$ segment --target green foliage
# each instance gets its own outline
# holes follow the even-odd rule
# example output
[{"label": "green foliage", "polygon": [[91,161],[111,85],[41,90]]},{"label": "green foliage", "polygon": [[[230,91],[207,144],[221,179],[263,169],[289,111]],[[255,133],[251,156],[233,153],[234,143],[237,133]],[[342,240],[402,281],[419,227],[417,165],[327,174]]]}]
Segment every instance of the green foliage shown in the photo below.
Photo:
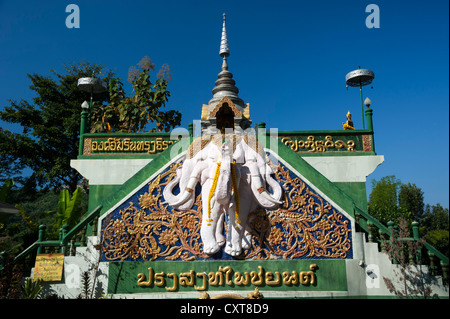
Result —
[{"label": "green foliage", "polygon": [[414,184],[403,184],[394,176],[385,176],[380,181],[372,180],[372,192],[369,199],[368,210],[370,214],[386,225],[388,221],[393,221],[397,225],[402,218],[409,222],[418,221],[420,226],[420,235],[426,238],[429,243],[447,256],[449,255],[449,238],[448,234],[449,228],[449,210],[438,204],[431,206],[428,204],[424,206],[424,194],[422,190]]},{"label": "green foliage", "polygon": [[428,242],[441,252],[445,254],[448,258],[449,256],[449,230],[439,229],[437,230],[432,230],[428,232],[426,238]]},{"label": "green foliage", "polygon": [[[2,187],[0,189],[0,202],[6,203],[8,202],[8,198],[11,190],[11,188],[14,184],[14,181],[11,179],[6,179]],[[4,223],[8,220],[10,216],[8,214],[2,215],[4,214],[0,214],[0,229],[2,229],[4,227]]]},{"label": "green foliage", "polygon": [[[30,245],[38,238],[38,225],[47,225],[46,239],[50,240],[54,240],[58,239],[60,229],[55,226],[59,200],[59,192],[44,190],[38,191],[34,199],[24,198],[20,201],[21,190],[13,190],[11,195],[17,202],[16,206],[19,210],[19,215],[12,216],[5,225],[3,229],[0,229],[0,251],[9,251],[13,256]],[[78,218],[87,212],[88,202],[88,195],[80,191],[81,203],[80,201],[81,211],[72,215]]]},{"label": "green foliage", "polygon": [[3,261],[3,267],[0,271],[0,299],[21,299],[20,285],[23,277],[23,271],[21,265],[14,264],[14,256],[7,256]]},{"label": "green foliage", "polygon": [[398,206],[398,201],[397,196],[401,183],[395,176],[385,176],[380,181],[372,180],[372,190],[369,201],[368,206],[368,210],[369,214],[376,218],[381,222],[385,224],[391,220],[396,221],[400,214],[400,210]]},{"label": "green foliage", "polygon": [[89,271],[85,271],[82,273],[81,280],[81,292],[79,296],[78,295],[78,299],[89,299],[91,295],[91,280]]},{"label": "green foliage", "polygon": [[81,188],[77,188],[74,192],[71,198],[69,192],[66,188],[60,192],[58,206],[58,210],[55,221],[54,226],[58,231],[63,225],[67,224],[69,225],[69,229],[76,225],[76,223],[80,220],[82,211],[81,203],[82,197],[82,192]]},{"label": "green foliage", "polygon": [[27,278],[24,283],[20,286],[21,293],[23,299],[38,299],[40,298],[40,294],[44,287],[41,280],[40,279],[34,282],[33,282],[32,278]]},{"label": "green foliage", "polygon": [[422,216],[424,212],[424,195],[423,191],[414,184],[409,183],[407,184],[402,184],[400,187],[400,191],[398,195],[398,200],[400,210],[405,216],[408,212],[413,220],[419,220]]},{"label": "green foliage", "polygon": [[420,224],[430,230],[438,230],[440,229],[449,230],[449,212],[448,208],[443,208],[438,202],[436,205],[430,206],[428,203],[425,208],[425,212],[420,221]]},{"label": "green foliage", "polygon": [[2,187],[0,189],[0,202],[8,203],[8,197],[10,193],[11,189],[14,184],[14,181],[11,179],[6,179]]},{"label": "green foliage", "polygon": [[372,192],[370,195],[368,206],[369,213],[385,224],[391,220],[397,223],[400,218],[405,218],[411,222],[414,220],[418,221],[424,213],[424,195],[421,189],[414,184],[402,184],[394,175],[383,177],[380,181],[372,180]]},{"label": "green foliage", "polygon": [[[6,157],[12,164],[8,167],[3,168],[5,173],[12,174],[25,167],[32,169],[35,186],[48,187],[52,188],[66,186],[73,192],[81,178],[77,171],[70,167],[70,160],[77,157],[79,138],[81,103],[90,98],[90,94],[81,90],[77,87],[78,79],[105,71],[103,66],[83,62],[78,64],[70,64],[64,67],[64,73],[59,73],[50,69],[52,75],[28,74],[31,84],[30,89],[36,94],[32,102],[24,100],[9,100],[9,104],[0,111],[0,119],[7,122],[19,124],[23,131],[17,133],[6,130],[0,130],[0,157]],[[99,103],[108,102],[109,98],[108,93],[96,94],[93,98]],[[105,79],[113,78],[113,73],[108,70]]]},{"label": "green foliage", "polygon": [[138,68],[134,67],[130,67],[128,80],[132,85],[133,90],[131,95],[127,97],[123,88],[123,84],[119,78],[112,78],[109,83],[110,105],[93,108],[93,124],[90,132],[101,132],[105,129],[103,124],[106,120],[111,127],[111,131],[120,132],[139,132],[144,130],[149,123],[155,123],[155,127],[149,131],[169,131],[170,129],[180,125],[181,121],[181,112],[172,110],[161,111],[170,97],[170,93],[168,89],[168,78],[171,76],[167,74],[170,70],[165,64],[157,76],[155,83],[150,82],[151,73],[154,69],[154,65],[148,57],[144,57],[138,64]]}]

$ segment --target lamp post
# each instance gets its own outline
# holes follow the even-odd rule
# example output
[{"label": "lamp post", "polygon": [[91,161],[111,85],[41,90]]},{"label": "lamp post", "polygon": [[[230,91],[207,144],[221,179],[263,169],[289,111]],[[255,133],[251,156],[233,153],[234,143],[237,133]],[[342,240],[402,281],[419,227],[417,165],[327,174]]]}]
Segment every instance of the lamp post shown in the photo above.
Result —
[{"label": "lamp post", "polygon": [[360,67],[358,67],[358,69],[350,72],[345,76],[346,80],[347,88],[349,87],[347,86],[355,87],[359,87],[360,89],[360,93],[362,113],[362,119],[363,129],[365,129],[364,119],[363,100],[362,87],[366,85],[371,84],[375,76],[373,71],[366,69],[360,69]]},{"label": "lamp post", "polygon": [[367,130],[371,131],[372,132],[371,143],[372,152],[375,152],[374,134],[373,129],[373,122],[372,118],[373,114],[373,110],[370,108],[372,101],[371,102],[370,98],[366,97],[366,98],[364,101],[364,105],[367,107],[365,111],[366,120],[367,124]]},{"label": "lamp post", "polygon": [[88,113],[88,111],[87,111],[90,107],[90,106],[87,101],[84,101],[81,105],[82,110],[81,115],[80,132],[79,151],[79,155],[82,155],[83,153],[84,144],[84,140],[83,136],[85,132],[86,124],[86,120]]},{"label": "lamp post", "polygon": [[103,81],[97,78],[91,77],[83,77],[78,80],[78,84],[77,85],[80,90],[90,92],[91,94],[89,107],[90,111],[92,109],[93,95],[94,93],[99,94],[97,93],[102,93],[106,91],[106,83]]},{"label": "lamp post", "polygon": [[84,143],[83,134],[85,133],[86,121],[88,114],[92,111],[93,95],[94,93],[99,94],[97,93],[102,93],[106,91],[106,83],[98,78],[90,77],[84,77],[79,79],[77,85],[80,90],[90,92],[91,94],[90,98],[90,102],[88,105],[87,101],[84,101],[81,106],[83,111],[81,113],[80,135],[79,150],[79,155],[83,154]]}]

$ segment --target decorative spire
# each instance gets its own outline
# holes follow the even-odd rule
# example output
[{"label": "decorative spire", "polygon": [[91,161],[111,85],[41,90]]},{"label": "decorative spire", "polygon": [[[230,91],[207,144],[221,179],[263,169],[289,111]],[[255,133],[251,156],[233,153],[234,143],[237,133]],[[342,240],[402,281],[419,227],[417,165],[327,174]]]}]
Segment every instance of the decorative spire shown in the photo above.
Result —
[{"label": "decorative spire", "polygon": [[219,53],[221,57],[225,58],[229,56],[230,54],[229,46],[227,37],[226,24],[226,15],[227,14],[223,13],[223,24],[221,42],[220,47],[220,51]]},{"label": "decorative spire", "polygon": [[217,103],[225,96],[229,97],[232,101],[242,109],[246,106],[244,102],[238,95],[239,91],[235,84],[232,73],[228,71],[227,58],[230,54],[227,35],[226,26],[226,15],[224,12],[223,17],[223,24],[221,40],[219,55],[223,58],[222,71],[218,75],[218,80],[216,80],[215,85],[212,91],[213,97],[209,102],[209,109],[212,110]]}]

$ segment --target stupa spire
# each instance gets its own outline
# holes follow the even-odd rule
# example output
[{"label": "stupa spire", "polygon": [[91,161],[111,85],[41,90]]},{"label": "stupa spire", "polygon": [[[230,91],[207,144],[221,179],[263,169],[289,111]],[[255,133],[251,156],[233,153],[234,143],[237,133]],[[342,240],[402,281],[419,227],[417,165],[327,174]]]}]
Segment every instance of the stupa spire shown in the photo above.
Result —
[{"label": "stupa spire", "polygon": [[223,13],[223,23],[222,34],[221,39],[220,50],[219,54],[224,58],[228,57],[230,54],[229,46],[228,41],[226,27],[226,15],[227,14]]},{"label": "stupa spire", "polygon": [[235,84],[232,73],[228,71],[227,57],[230,55],[230,51],[228,41],[226,26],[226,15],[224,12],[223,17],[223,23],[221,39],[219,55],[223,58],[222,71],[218,75],[218,80],[216,80],[215,85],[212,91],[213,97],[209,102],[209,110],[211,111],[218,102],[225,96],[229,97],[241,110],[245,107],[244,101],[240,99],[238,95],[239,91]]}]

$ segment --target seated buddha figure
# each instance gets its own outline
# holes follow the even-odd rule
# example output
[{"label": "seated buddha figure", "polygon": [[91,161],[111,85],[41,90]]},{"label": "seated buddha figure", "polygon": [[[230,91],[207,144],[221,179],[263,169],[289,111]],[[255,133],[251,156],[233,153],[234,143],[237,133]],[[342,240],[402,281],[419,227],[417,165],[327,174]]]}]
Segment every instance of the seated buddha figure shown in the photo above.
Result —
[{"label": "seated buddha figure", "polygon": [[353,121],[351,119],[351,114],[349,110],[346,116],[347,120],[344,124],[343,122],[343,129],[346,130],[354,130]]}]

